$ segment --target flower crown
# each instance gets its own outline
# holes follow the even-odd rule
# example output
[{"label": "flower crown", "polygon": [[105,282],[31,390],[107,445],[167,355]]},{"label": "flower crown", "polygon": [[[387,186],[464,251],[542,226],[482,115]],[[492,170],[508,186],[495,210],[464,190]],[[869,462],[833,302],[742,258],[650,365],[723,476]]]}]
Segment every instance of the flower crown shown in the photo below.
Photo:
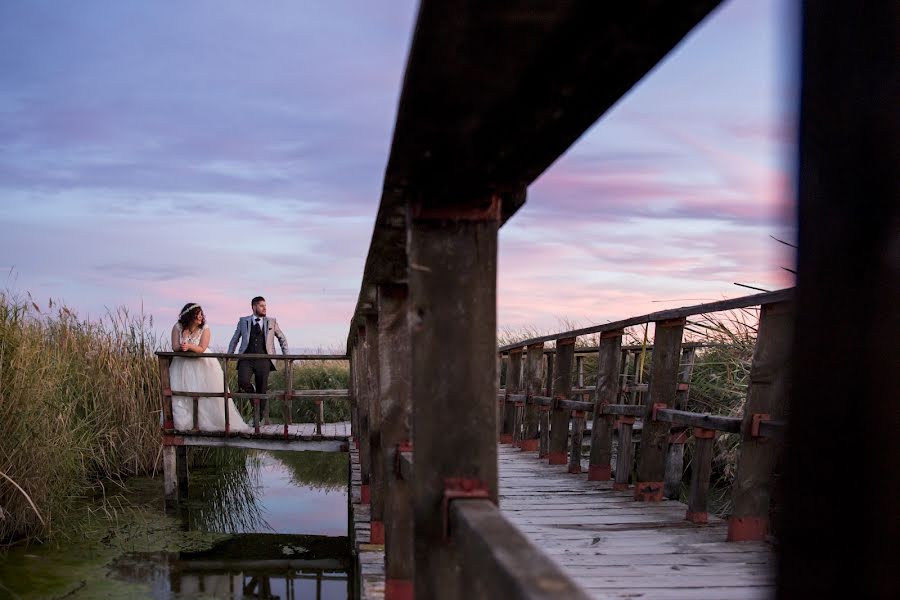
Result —
[{"label": "flower crown", "polygon": [[190,305],[186,308],[180,313],[179,318],[183,317],[185,315],[194,309],[200,307],[200,305],[195,303]]}]

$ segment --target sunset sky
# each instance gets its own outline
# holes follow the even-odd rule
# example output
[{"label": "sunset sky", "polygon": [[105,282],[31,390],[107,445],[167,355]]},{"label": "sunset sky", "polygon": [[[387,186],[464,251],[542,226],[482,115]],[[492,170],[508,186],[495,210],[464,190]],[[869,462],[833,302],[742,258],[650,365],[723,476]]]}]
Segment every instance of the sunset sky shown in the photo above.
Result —
[{"label": "sunset sky", "polygon": [[[185,301],[201,302],[213,327],[213,347],[224,346],[253,295],[263,294],[295,349],[342,349],[357,295],[380,191],[416,8],[414,0],[298,2],[294,0],[157,2],[5,0],[0,5],[0,261],[7,291],[31,294],[43,308],[49,298],[61,300],[84,316],[97,316],[118,305],[153,315],[160,330],[169,328]],[[735,281],[772,290],[792,285],[790,249],[769,237],[793,240],[793,144],[797,31],[793,3],[783,0],[729,0],[699,27],[530,188],[528,202],[501,231],[498,289],[500,327],[554,330],[562,317],[583,326],[675,306],[748,294]]]}]

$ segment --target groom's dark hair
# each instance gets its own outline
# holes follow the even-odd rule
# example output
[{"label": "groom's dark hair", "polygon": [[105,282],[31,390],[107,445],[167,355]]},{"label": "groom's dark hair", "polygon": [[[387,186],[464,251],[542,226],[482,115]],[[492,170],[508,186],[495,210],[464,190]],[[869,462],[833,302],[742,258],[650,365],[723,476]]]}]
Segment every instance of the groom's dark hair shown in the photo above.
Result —
[{"label": "groom's dark hair", "polygon": [[254,297],[251,301],[251,306],[254,307],[260,302],[264,302],[265,298],[261,296],[256,296],[258,297]]}]

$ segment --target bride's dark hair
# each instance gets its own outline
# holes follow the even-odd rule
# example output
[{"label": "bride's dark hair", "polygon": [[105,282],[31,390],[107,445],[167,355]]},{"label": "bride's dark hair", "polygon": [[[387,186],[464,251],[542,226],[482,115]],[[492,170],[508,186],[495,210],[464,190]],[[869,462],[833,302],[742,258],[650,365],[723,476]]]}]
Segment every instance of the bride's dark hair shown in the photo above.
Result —
[{"label": "bride's dark hair", "polygon": [[[195,303],[187,303],[180,312],[180,315],[178,321],[182,326],[183,328],[188,326],[196,316],[198,312],[202,312],[202,309],[200,305]],[[205,326],[206,322],[205,314],[204,313],[201,322],[201,327]]]}]

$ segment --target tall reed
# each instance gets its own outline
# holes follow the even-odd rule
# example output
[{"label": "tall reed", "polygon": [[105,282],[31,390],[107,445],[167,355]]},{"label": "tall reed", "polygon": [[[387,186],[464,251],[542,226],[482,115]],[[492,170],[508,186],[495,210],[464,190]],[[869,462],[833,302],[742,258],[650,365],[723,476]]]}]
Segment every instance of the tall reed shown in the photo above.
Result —
[{"label": "tall reed", "polygon": [[159,451],[159,386],[157,362],[153,354],[162,344],[152,330],[152,318],[120,308],[96,320],[81,319],[67,307],[52,304],[44,311],[31,300],[0,291],[0,475],[0,543],[23,538],[46,539],[78,505],[77,500],[103,492],[103,482],[152,471]]}]

